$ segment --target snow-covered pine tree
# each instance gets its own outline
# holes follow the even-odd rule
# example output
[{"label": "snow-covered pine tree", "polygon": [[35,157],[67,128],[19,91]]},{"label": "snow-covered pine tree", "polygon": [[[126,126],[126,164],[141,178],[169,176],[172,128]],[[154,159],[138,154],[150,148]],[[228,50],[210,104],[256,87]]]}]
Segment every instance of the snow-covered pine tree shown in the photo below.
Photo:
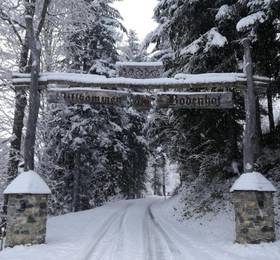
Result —
[{"label": "snow-covered pine tree", "polygon": [[122,184],[121,189],[125,196],[129,198],[138,198],[142,197],[146,189],[147,176],[146,175],[146,170],[148,158],[148,145],[145,138],[145,133],[144,129],[145,121],[145,116],[142,112],[138,112],[132,109],[127,109],[123,115],[124,125],[123,123],[124,129],[123,142],[126,148],[127,146],[126,159],[124,162],[124,167],[122,175],[120,178],[122,179]]},{"label": "snow-covered pine tree", "polygon": [[[151,140],[164,137],[170,145],[165,145],[164,149],[171,160],[177,161],[183,187],[193,186],[203,193],[201,186],[196,186],[195,182],[208,183],[236,174],[238,170],[236,166],[241,157],[239,146],[242,128],[238,120],[244,117],[242,109],[234,109],[230,113],[223,111],[175,110],[167,112],[166,117],[157,116],[158,124],[164,126],[151,133]],[[175,0],[167,1],[161,1],[155,14],[163,18],[160,22],[164,22],[164,30],[159,30],[159,39],[165,39],[174,54],[166,65],[169,74],[173,75],[179,72],[190,73],[223,72],[237,70],[239,62],[238,49],[232,47],[239,44],[231,41],[237,33],[235,28],[230,28],[226,37],[217,26],[215,17],[222,1],[179,1]],[[242,102],[238,102],[237,108],[242,108]]]},{"label": "snow-covered pine tree", "polygon": [[114,71],[114,68],[113,64],[118,60],[118,55],[115,44],[118,39],[118,30],[124,28],[120,22],[120,15],[118,11],[110,5],[115,1],[113,0],[91,0],[89,1],[83,0],[71,1],[66,5],[69,13],[65,21],[66,30],[65,48],[67,52],[65,61],[66,61],[69,69],[81,72],[100,74],[108,76],[112,75]]},{"label": "snow-covered pine tree", "polygon": [[127,38],[127,39],[124,45],[125,46],[120,46],[120,59],[124,61],[136,62],[140,62],[145,61],[146,57],[146,52],[142,50],[141,50],[139,41],[136,31],[131,29],[128,31]]},{"label": "snow-covered pine tree", "polygon": [[166,195],[165,187],[166,181],[166,172],[165,172],[167,157],[171,158],[176,163],[178,158],[172,157],[170,153],[171,151],[171,146],[175,145],[170,140],[170,134],[173,130],[173,126],[169,124],[170,122],[170,116],[171,110],[155,110],[149,115],[146,127],[146,135],[149,146],[150,151],[149,162],[149,175],[150,185],[155,195]]},{"label": "snow-covered pine tree", "polygon": [[177,6],[176,4],[176,0],[160,0],[154,11],[154,20],[158,23],[158,27],[153,31],[147,35],[143,43],[143,48],[148,48],[152,44],[156,45],[155,46],[150,56],[152,61],[163,61],[168,64],[168,61],[175,55],[171,47],[170,36],[169,38],[170,31],[170,27],[169,25],[172,18],[173,13]]},{"label": "snow-covered pine tree", "polygon": [[87,209],[101,205],[112,197],[117,196],[128,198],[140,197],[145,188],[146,174],[145,172],[147,160],[147,149],[143,137],[143,117],[132,111],[123,111],[123,109],[109,108],[98,106],[81,105],[69,106],[61,105],[49,111],[48,124],[46,128],[46,136],[44,152],[41,158],[40,172],[44,175],[53,191],[51,202],[51,213],[56,214]]},{"label": "snow-covered pine tree", "polygon": [[[254,35],[253,48],[253,56],[257,71],[263,75],[262,69],[277,68],[269,77],[279,75],[279,67],[277,63],[279,59],[279,53],[277,29],[279,33],[279,1],[256,1],[252,0],[238,1],[194,1],[190,0],[186,1],[173,0],[167,1],[161,0],[156,13],[165,22],[165,31],[159,30],[159,37],[165,37],[170,44],[172,50],[175,54],[173,59],[168,63],[169,74],[175,74],[179,72],[192,73],[242,71],[243,49],[239,42],[247,33]],[[240,123],[244,116],[244,111],[242,99],[235,95],[236,108],[228,113],[221,111],[174,111],[169,114],[169,122],[175,128],[171,130],[161,132],[169,137],[170,143],[177,144],[168,149],[171,157],[179,161],[179,170],[184,182],[194,181],[203,183],[208,185],[212,182],[216,182],[223,177],[227,178],[239,172],[237,161],[241,159],[240,148],[242,129]],[[261,62],[265,59],[266,51],[268,56],[273,55],[272,64],[261,66]],[[246,26],[241,26],[242,30],[237,30],[239,21]],[[201,186],[193,184],[199,191]],[[272,48],[263,48],[267,44]],[[264,34],[264,29],[268,34]],[[168,122],[163,118],[163,122]],[[162,26],[160,22],[159,28]]]}]

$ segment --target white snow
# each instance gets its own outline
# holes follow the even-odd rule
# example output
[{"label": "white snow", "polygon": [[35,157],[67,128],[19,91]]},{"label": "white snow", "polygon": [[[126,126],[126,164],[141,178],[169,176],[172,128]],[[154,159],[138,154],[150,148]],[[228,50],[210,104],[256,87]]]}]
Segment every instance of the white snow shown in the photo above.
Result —
[{"label": "white snow", "polygon": [[[39,78],[40,82],[46,82],[50,84],[56,81],[90,84],[95,85],[100,85],[104,84],[111,85],[127,85],[134,86],[132,85],[145,86],[172,85],[196,84],[215,83],[239,83],[246,82],[246,79],[243,73],[216,73],[194,74],[179,74],[174,77],[176,78],[166,78],[144,79],[120,78],[106,78],[102,76],[86,74],[64,73],[55,72],[53,73],[41,73]],[[27,78],[25,74],[23,78],[14,78],[13,81],[15,83],[30,83],[30,78]],[[16,75],[19,76],[19,74]]]},{"label": "white snow", "polygon": [[196,53],[201,49],[203,49],[203,52],[207,52],[210,48],[215,47],[222,47],[227,44],[228,41],[227,41],[226,37],[225,37],[219,33],[217,28],[211,28],[208,32],[204,34],[184,48],[180,51],[181,56],[182,55],[186,54],[190,54],[194,55]]},{"label": "white snow", "polygon": [[208,40],[206,45],[205,50],[206,51],[212,47],[213,46],[219,47],[220,48],[226,45],[228,41],[227,41],[226,37],[225,37],[218,32],[216,28],[212,28],[208,33],[207,36]]},{"label": "white snow", "polygon": [[215,17],[216,21],[219,21],[225,18],[226,18],[230,17],[232,9],[229,5],[225,4],[226,5],[222,5],[219,10]]},{"label": "white snow", "polygon": [[44,181],[36,172],[32,171],[26,171],[28,172],[23,172],[18,175],[17,178],[12,181],[4,191],[4,194],[49,194],[52,192]]},{"label": "white snow", "polygon": [[201,41],[202,40],[198,39],[194,41],[186,47],[181,50],[180,53],[181,55],[188,54],[192,54],[192,55],[199,51],[200,47],[200,43]]},{"label": "white snow", "polygon": [[117,62],[116,65],[117,67],[126,66],[131,66],[136,67],[134,66],[141,67],[143,66],[148,67],[152,67],[163,66],[163,63],[161,62]]},{"label": "white snow", "polygon": [[187,74],[181,73],[176,75],[175,74],[175,79],[179,80],[183,80],[192,83],[198,82],[200,83],[204,83],[225,82],[235,82],[242,81],[247,82],[243,73],[215,73],[195,74]]},{"label": "white snow", "polygon": [[[52,86],[48,87],[48,90],[52,92],[92,92],[92,93],[96,92],[100,92],[110,94],[126,94],[131,93],[131,92],[120,90],[112,90],[96,88],[84,87],[75,87],[71,88],[63,87],[57,87]],[[137,94],[139,94],[138,92]]]},{"label": "white snow", "polygon": [[260,173],[256,172],[253,172],[249,173],[245,173],[240,176],[235,182],[230,190],[231,192],[236,191],[266,191],[275,192],[276,190],[272,183],[267,179]]},{"label": "white snow", "polygon": [[259,11],[255,13],[254,13],[243,18],[237,23],[236,28],[238,32],[239,32],[243,31],[256,24],[256,22],[262,23],[266,20],[266,16],[264,12],[263,11]]},{"label": "white snow", "polygon": [[158,198],[146,198],[148,199],[122,201],[91,210],[57,217],[50,218],[47,225],[47,244],[32,246],[18,246],[12,249],[6,249],[0,253],[0,260],[144,260],[148,259],[167,260],[272,260],[278,260],[280,253],[280,242],[262,244],[258,245],[240,245],[234,243],[234,214],[231,212],[201,219],[191,219],[180,223],[172,216],[177,205],[175,199],[165,201]]},{"label": "white snow", "polygon": [[11,72],[6,70],[0,69],[0,79],[7,79],[11,80],[12,76],[12,73]]}]

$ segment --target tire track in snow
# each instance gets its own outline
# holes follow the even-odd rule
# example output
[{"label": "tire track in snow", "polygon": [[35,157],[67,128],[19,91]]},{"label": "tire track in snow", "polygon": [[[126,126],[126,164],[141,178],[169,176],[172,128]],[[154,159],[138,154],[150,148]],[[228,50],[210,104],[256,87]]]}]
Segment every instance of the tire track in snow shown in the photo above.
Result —
[{"label": "tire track in snow", "polygon": [[[118,252],[123,252],[124,246],[124,240],[125,232],[124,225],[125,227],[126,218],[128,211],[131,206],[131,204],[129,204],[126,208],[124,213],[122,216],[120,224],[118,230],[118,232],[116,232],[116,235],[118,235],[118,239],[116,243],[114,245],[114,249],[111,250],[110,257],[109,259],[112,260],[116,259],[116,256],[117,254],[118,256]],[[117,258],[118,259],[123,259],[121,258]]]},{"label": "tire track in snow", "polygon": [[145,260],[166,260],[179,259],[183,259],[180,251],[172,239],[164,229],[160,226],[155,217],[151,209],[152,203],[147,207],[144,219],[143,229],[144,238],[143,236],[144,244],[144,252],[146,252]]},{"label": "tire track in snow", "polygon": [[[197,246],[190,237],[191,236],[183,234],[179,231],[169,222],[165,219],[160,216],[158,218],[159,223],[162,222],[161,226],[168,227],[168,229],[173,235],[173,237],[176,237],[178,241],[182,241],[185,248],[191,249],[192,252],[188,252],[189,254],[195,256],[194,260],[195,259],[202,257],[203,259],[212,260],[223,260],[230,256],[238,257],[238,255],[236,254],[230,253],[222,249],[217,250],[217,248],[215,248],[215,255],[214,255],[207,249],[203,246],[201,245]],[[195,253],[191,253],[193,252],[197,252]]]},{"label": "tire track in snow", "polygon": [[[183,259],[183,256],[181,252],[176,245],[176,244],[169,234],[160,224],[156,219],[154,214],[151,209],[152,205],[151,203],[148,207],[147,212],[148,212],[148,216],[151,222],[156,235],[155,240],[156,245],[158,241],[164,241],[166,245],[165,247],[164,245],[163,247],[163,242],[161,242],[162,244],[163,253],[165,251],[166,253],[166,248],[167,245],[169,255],[168,257],[164,256],[166,260],[177,259]],[[159,258],[157,255],[155,259],[161,259],[163,258]],[[156,238],[157,236],[157,240]]]},{"label": "tire track in snow", "polygon": [[[130,205],[129,203],[125,208],[122,208],[112,215],[102,226],[96,233],[100,233],[100,235],[96,238],[94,243],[89,246],[89,249],[87,249],[87,253],[79,260],[90,260],[95,259],[100,260],[98,259],[103,259],[102,256],[96,256],[94,255],[97,250],[102,243],[104,239],[111,229],[115,224],[116,220],[117,222],[119,218],[121,218],[121,222],[118,226],[118,231],[122,228],[121,227],[124,218]],[[119,232],[113,232],[116,233],[114,236],[118,235],[116,234]],[[101,252],[104,253],[104,252],[105,251]]]},{"label": "tire track in snow", "polygon": [[152,239],[150,223],[149,219],[148,210],[146,210],[145,215],[143,221],[143,239],[144,249],[143,251],[146,256],[145,259],[148,260],[153,260],[155,259],[154,254],[156,251],[155,247],[154,249],[155,243]]}]

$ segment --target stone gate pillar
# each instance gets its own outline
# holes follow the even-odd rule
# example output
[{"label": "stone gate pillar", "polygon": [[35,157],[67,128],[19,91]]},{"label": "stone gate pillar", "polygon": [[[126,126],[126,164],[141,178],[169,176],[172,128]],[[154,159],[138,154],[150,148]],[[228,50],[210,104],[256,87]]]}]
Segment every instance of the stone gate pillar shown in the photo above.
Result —
[{"label": "stone gate pillar", "polygon": [[270,242],[275,241],[274,211],[273,202],[273,194],[276,190],[270,181],[267,180],[262,174],[255,172],[251,173],[246,173],[241,175],[232,186],[231,191],[233,194],[233,202],[235,210],[236,238],[236,243],[247,244],[255,244],[263,242]]},{"label": "stone gate pillar", "polygon": [[38,174],[32,171],[28,171],[20,174],[4,191],[5,196],[8,196],[7,215],[7,226],[5,247],[12,247],[17,245],[34,244],[40,244],[45,243],[47,214],[47,204],[48,196],[51,192],[48,186]]}]

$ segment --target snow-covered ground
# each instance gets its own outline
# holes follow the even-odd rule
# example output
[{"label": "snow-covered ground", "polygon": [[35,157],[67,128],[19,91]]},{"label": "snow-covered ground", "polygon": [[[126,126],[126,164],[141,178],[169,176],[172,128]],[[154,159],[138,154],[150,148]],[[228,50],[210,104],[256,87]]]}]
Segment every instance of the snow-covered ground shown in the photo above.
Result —
[{"label": "snow-covered ground", "polygon": [[174,205],[177,205],[176,199],[165,201],[159,198],[145,198],[147,199],[122,201],[114,203],[92,210],[51,218],[48,223],[47,244],[27,247],[19,246],[12,249],[6,249],[0,253],[0,260],[100,260],[173,260],[276,260],[280,259],[280,242],[257,245],[242,245],[234,244],[234,223],[232,215],[220,214],[214,218],[192,219],[180,223],[172,215]]}]

